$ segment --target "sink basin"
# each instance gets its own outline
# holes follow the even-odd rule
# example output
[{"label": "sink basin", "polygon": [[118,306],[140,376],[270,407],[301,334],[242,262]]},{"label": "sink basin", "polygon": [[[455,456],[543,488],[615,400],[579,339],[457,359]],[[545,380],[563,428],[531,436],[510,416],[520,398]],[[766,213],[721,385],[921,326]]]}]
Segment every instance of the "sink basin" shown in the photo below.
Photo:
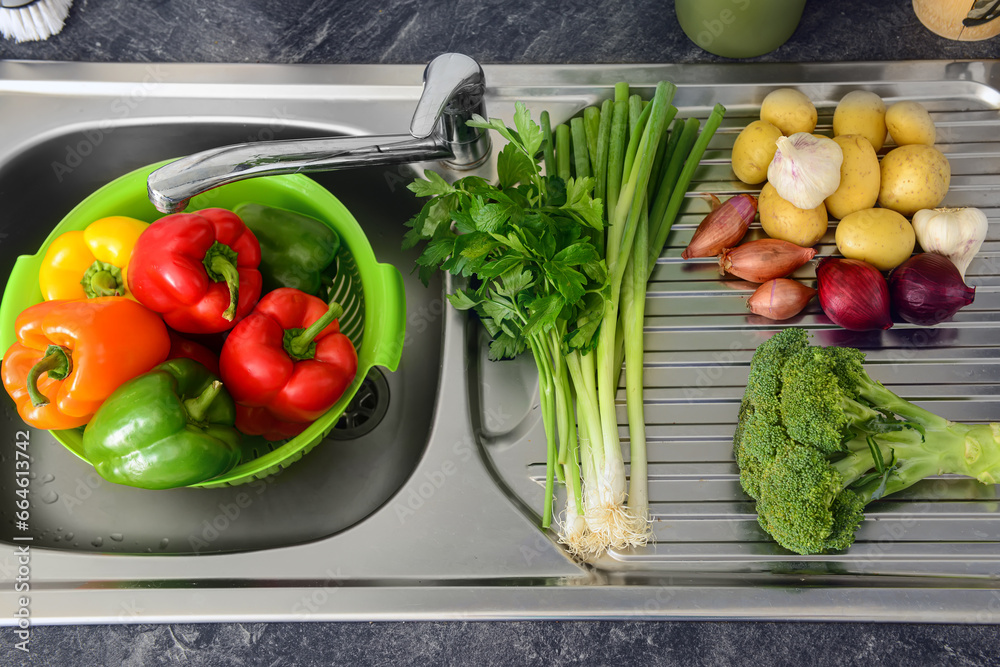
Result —
[{"label": "sink basin", "polygon": [[[340,430],[280,475],[239,487],[148,492],[109,485],[44,432],[25,428],[5,397],[0,446],[0,602],[16,610],[19,548],[29,546],[32,623],[146,622],[223,620],[572,618],[625,617],[819,619],[997,623],[1000,521],[995,489],[952,478],[934,478],[873,508],[852,549],[840,554],[799,558],[781,550],[763,534],[738,484],[730,443],[750,354],[776,327],[747,317],[743,302],[749,292],[720,281],[710,261],[680,264],[679,255],[708,206],[692,195],[654,272],[647,308],[646,401],[654,539],[646,548],[609,554],[585,567],[567,557],[553,535],[538,528],[544,460],[535,371],[529,359],[487,363],[483,330],[444,301],[450,279],[423,286],[412,272],[414,253],[400,250],[404,223],[420,206],[404,187],[426,164],[313,175],[352,211],[371,241],[377,260],[397,265],[406,279],[407,334],[399,371],[372,376],[369,392]],[[420,91],[422,66],[157,65],[0,62],[0,98],[8,128],[0,138],[0,275],[7,275],[18,253],[33,253],[58,219],[95,188],[140,165],[224,144],[259,139],[398,132],[406,128]],[[954,174],[946,205],[978,205],[991,218],[990,236],[968,272],[978,298],[952,321],[928,331],[903,325],[877,335],[845,333],[822,322],[814,305],[797,320],[825,343],[866,348],[879,380],[956,421],[988,421],[1000,414],[997,254],[1000,250],[997,142],[1000,63],[990,61],[789,65],[487,66],[487,110],[511,123],[517,99],[561,122],[610,95],[615,81],[632,81],[648,92],[659,79],[675,81],[681,115],[705,117],[717,100],[730,110],[695,177],[694,190],[725,195],[753,189],[734,181],[727,162],[733,141],[768,91],[783,84],[801,87],[818,105],[821,129],[828,129],[834,105],[848,91],[864,86],[889,99],[918,99],[930,109]],[[30,516],[26,530],[16,524],[15,450],[23,441],[31,455]],[[820,255],[832,251],[832,231],[820,244]],[[473,173],[493,177],[489,163]]]},{"label": "sink basin", "polygon": [[[396,492],[411,473],[426,447],[436,396],[442,323],[437,319],[409,338],[403,354],[409,361],[394,374],[372,369],[353,405],[326,441],[314,450],[307,465],[293,465],[268,478],[219,489],[178,489],[156,493],[108,483],[84,462],[51,445],[53,438],[45,431],[30,430],[36,473],[32,489],[37,501],[32,511],[34,546],[63,550],[132,553],[191,554],[262,549],[304,542],[332,535],[364,519]],[[106,127],[103,136],[81,129],[48,138],[7,162],[0,171],[5,187],[0,203],[10,214],[0,225],[12,253],[4,255],[3,275],[10,275],[9,260],[16,254],[32,254],[48,231],[42,221],[56,220],[87,195],[94,183],[108,182],[146,160],[194,152],[216,145],[269,136],[297,138],[314,135],[316,131],[293,127],[273,128],[253,122],[196,121]],[[399,266],[413,265],[414,253],[400,251],[398,226],[415,212],[416,202],[404,188],[389,188],[381,171],[357,170],[322,175],[320,181],[362,219],[380,260]],[[440,282],[428,289],[411,277],[407,289],[412,309],[427,311],[441,289]],[[78,168],[63,167],[68,147],[85,156]],[[0,525],[0,539],[13,543],[16,527],[9,520]],[[9,477],[0,482],[0,494],[14,495],[16,479]],[[45,191],[53,195],[37,199],[21,196],[26,191]],[[8,410],[5,416],[16,427],[17,415]],[[406,391],[418,382],[426,391]]]}]

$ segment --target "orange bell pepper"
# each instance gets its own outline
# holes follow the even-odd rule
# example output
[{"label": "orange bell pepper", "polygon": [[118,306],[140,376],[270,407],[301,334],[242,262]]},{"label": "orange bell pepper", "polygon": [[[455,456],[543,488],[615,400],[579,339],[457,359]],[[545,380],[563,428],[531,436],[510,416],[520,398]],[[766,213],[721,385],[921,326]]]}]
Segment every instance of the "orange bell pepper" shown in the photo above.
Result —
[{"label": "orange bell pepper", "polygon": [[16,340],[5,353],[0,371],[4,387],[15,403],[20,416],[27,424],[43,429],[70,429],[86,424],[104,400],[122,383],[149,370],[166,359],[170,348],[167,328],[159,316],[135,301],[122,297],[99,297],[90,299],[45,301],[25,309],[15,320]]}]

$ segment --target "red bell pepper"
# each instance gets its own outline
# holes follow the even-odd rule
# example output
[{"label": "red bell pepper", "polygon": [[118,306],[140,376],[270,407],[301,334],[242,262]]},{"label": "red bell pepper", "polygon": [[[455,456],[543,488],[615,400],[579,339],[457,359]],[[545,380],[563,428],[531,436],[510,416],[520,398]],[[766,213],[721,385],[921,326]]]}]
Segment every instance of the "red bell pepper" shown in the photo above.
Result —
[{"label": "red bell pepper", "polygon": [[219,364],[217,354],[201,343],[182,337],[174,331],[168,330],[170,342],[170,347],[167,359],[187,358],[200,363],[214,375],[219,375]]},{"label": "red bell pepper", "polygon": [[275,441],[289,439],[298,435],[309,426],[309,422],[291,422],[278,419],[264,407],[250,407],[237,404],[235,425],[238,430],[247,435],[255,435],[260,436],[269,441]]},{"label": "red bell pepper", "polygon": [[292,288],[280,288],[265,295],[253,311],[229,333],[220,357],[220,369],[223,382],[237,403],[250,407],[263,408],[278,420],[301,423],[314,421],[336,403],[354,379],[357,371],[357,354],[349,339],[339,331],[337,319],[344,310],[335,302],[328,306],[321,299]]},{"label": "red bell pepper", "polygon": [[212,333],[228,330],[251,311],[261,293],[262,279],[259,272],[260,248],[255,236],[233,212],[216,208],[190,213],[171,214],[155,221],[139,237],[133,250],[128,273],[128,286],[135,298],[150,309],[160,313],[171,328],[183,333]]}]

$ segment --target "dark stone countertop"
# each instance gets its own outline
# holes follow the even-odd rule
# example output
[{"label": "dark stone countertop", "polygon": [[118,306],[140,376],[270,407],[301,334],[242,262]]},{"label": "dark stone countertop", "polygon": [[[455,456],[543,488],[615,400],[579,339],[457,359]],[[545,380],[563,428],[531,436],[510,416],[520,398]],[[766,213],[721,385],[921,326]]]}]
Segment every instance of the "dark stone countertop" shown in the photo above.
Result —
[{"label": "dark stone countertop", "polygon": [[[999,664],[1000,640],[995,626],[789,623],[603,621],[599,622],[421,623],[335,623],[67,626],[33,628],[30,659],[15,649],[11,630],[0,630],[0,664],[73,665],[151,665],[177,662],[191,665],[438,664],[502,665],[597,664],[741,665],[746,664]],[[76,0],[63,32],[41,43],[0,42],[0,58],[110,62],[422,63],[444,51],[466,52],[484,63],[686,63],[727,61],[700,50],[679,30],[671,2],[650,0],[578,2],[514,3],[495,0],[386,0],[380,3],[329,2],[322,0],[221,0],[213,3],[194,0]],[[916,19],[909,1],[809,0],[800,27],[784,47],[752,61],[765,62],[954,59],[1000,58],[1000,39],[967,43],[945,41],[928,31]]]}]

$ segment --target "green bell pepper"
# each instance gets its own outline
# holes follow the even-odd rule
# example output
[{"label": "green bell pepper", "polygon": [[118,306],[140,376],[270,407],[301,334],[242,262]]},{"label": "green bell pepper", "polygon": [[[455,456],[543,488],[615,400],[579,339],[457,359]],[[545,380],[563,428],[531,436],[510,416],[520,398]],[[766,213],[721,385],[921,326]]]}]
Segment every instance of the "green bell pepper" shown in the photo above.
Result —
[{"label": "green bell pepper", "polygon": [[240,435],[235,426],[235,403],[218,378],[199,363],[187,358],[177,358],[165,362],[119,386],[104,402],[86,427],[83,438],[84,453],[102,477],[114,483],[149,489],[164,489],[190,485],[215,477],[233,468],[241,459]]},{"label": "green bell pepper", "polygon": [[313,295],[319,295],[324,283],[324,273],[330,270],[340,246],[340,238],[336,231],[317,219],[291,211],[253,203],[244,203],[232,210],[256,236],[261,248],[261,260],[259,268],[263,279],[263,289],[265,293],[281,287],[291,287]]}]

